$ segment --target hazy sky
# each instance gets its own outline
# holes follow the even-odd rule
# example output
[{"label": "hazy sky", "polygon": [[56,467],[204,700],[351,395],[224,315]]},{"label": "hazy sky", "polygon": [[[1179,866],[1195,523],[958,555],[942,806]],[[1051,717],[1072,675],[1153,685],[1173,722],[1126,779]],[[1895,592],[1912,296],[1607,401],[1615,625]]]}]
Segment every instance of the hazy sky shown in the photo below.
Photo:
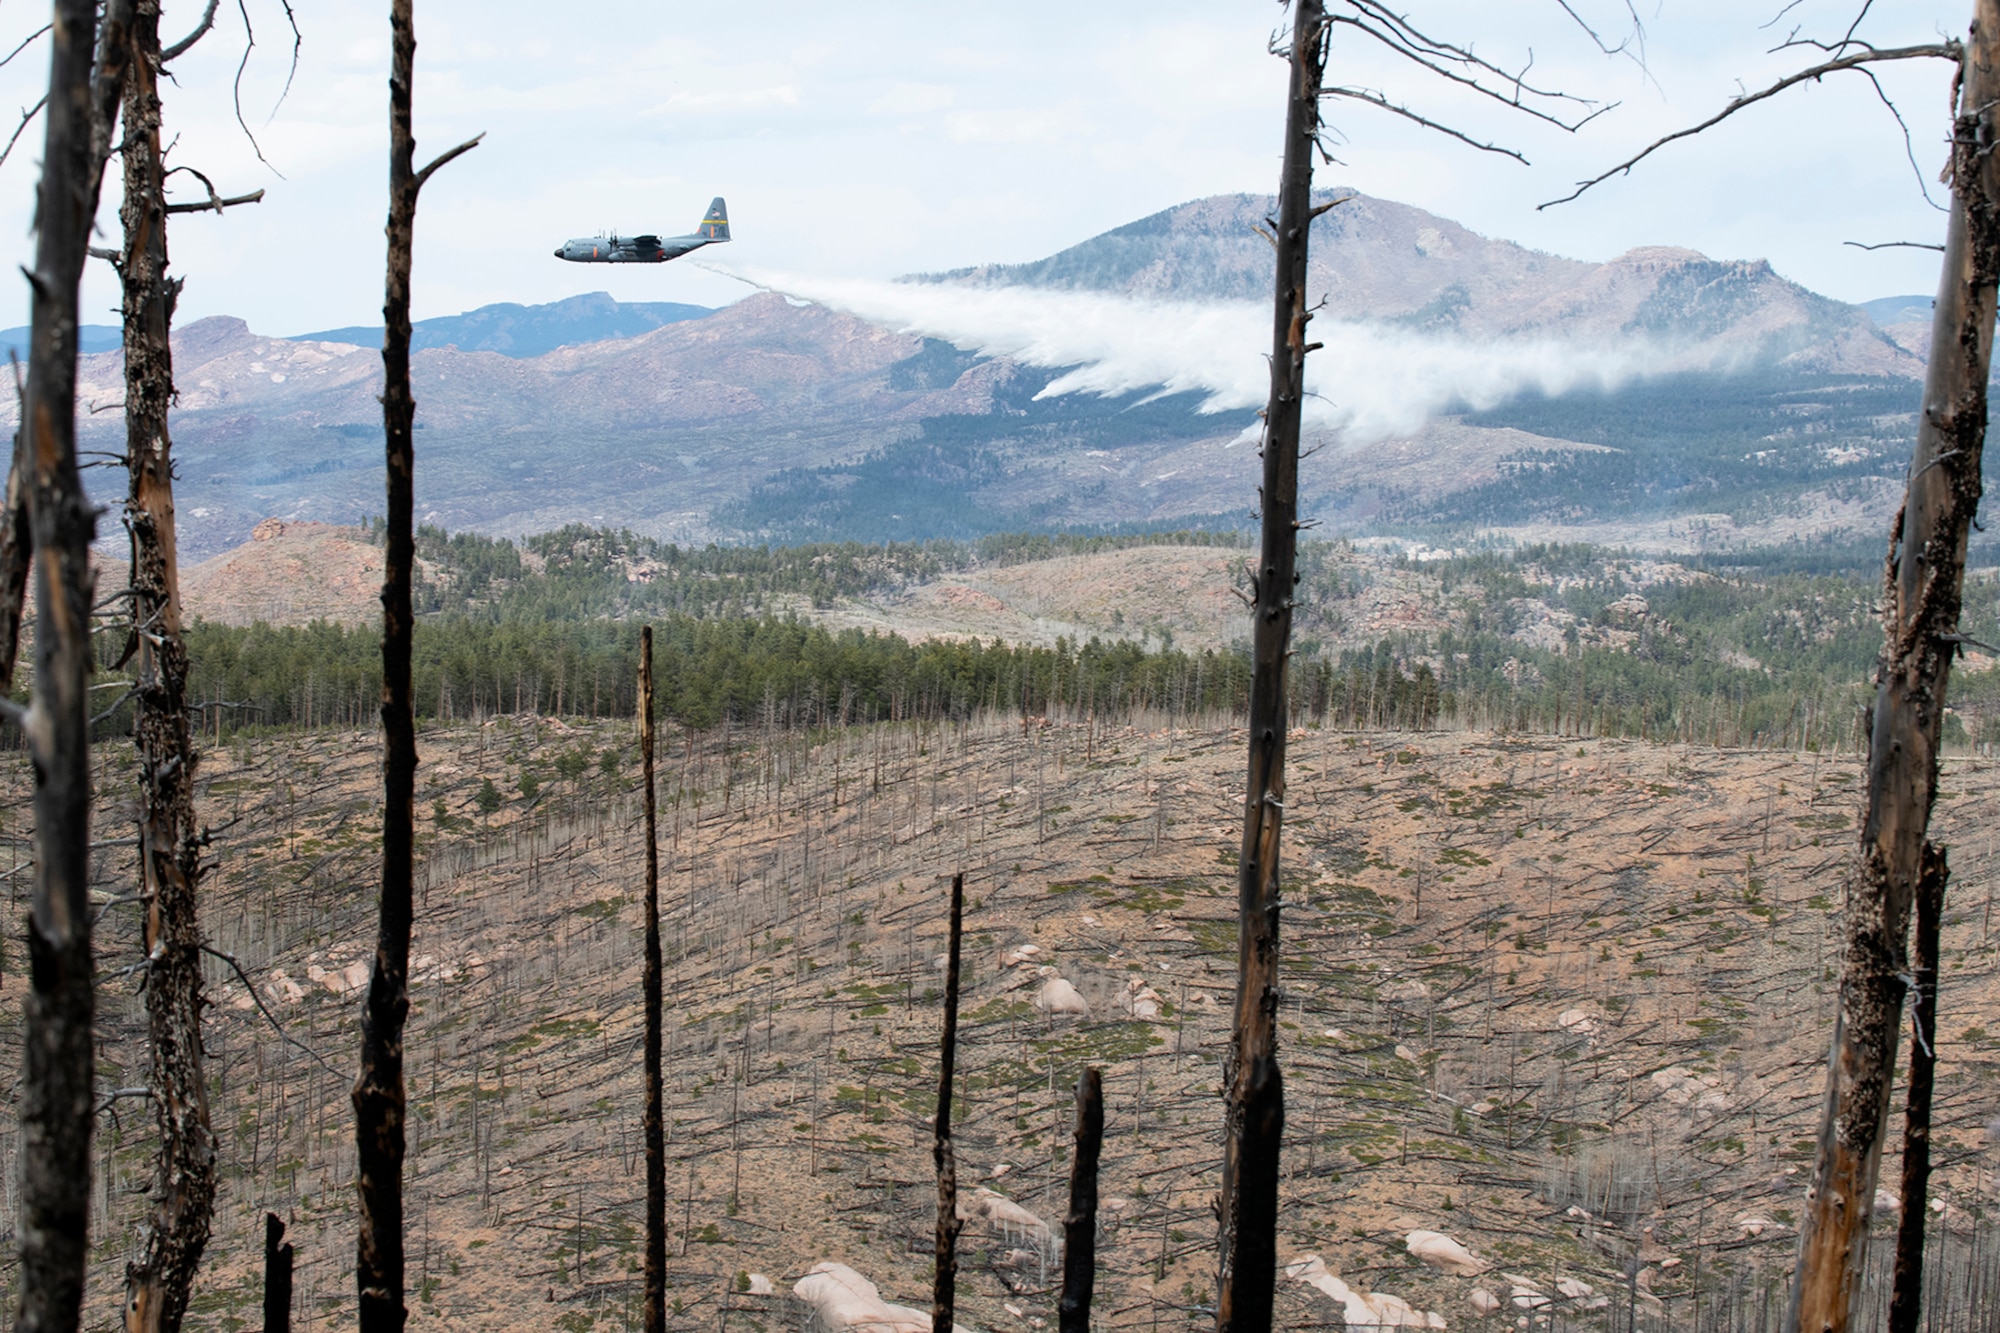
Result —
[{"label": "hazy sky", "polygon": [[[883,0],[766,4],[417,0],[419,160],[483,129],[487,142],[433,179],[419,214],[415,304],[419,318],[501,301],[539,302],[601,288],[624,300],[728,301],[745,288],[690,264],[585,268],[552,258],[563,238],[601,231],[689,231],[712,195],[726,195],[737,240],[716,261],[841,279],[1039,257],[1122,223],[1199,195],[1275,188],[1285,66],[1265,48],[1283,13],[1272,0],[1028,0],[950,5]],[[1527,152],[1531,167],[1468,150],[1351,103],[1330,112],[1348,142],[1318,180],[1420,205],[1486,233],[1579,258],[1604,259],[1636,245],[1681,244],[1724,258],[1767,257],[1783,274],[1844,300],[1933,289],[1937,266],[1925,252],[1859,252],[1842,241],[1938,240],[1944,218],[1923,200],[1896,124],[1864,79],[1849,75],[1796,90],[1558,210],[1533,208],[1663,132],[1701,118],[1805,58],[1766,50],[1796,24],[1814,36],[1836,35],[1859,4],[1806,0],[1769,30],[1784,0],[1635,0],[1646,29],[1646,64],[1600,55],[1551,0],[1406,0],[1410,16],[1504,64],[1532,57],[1541,80],[1621,105],[1572,137],[1462,97],[1353,39],[1336,45],[1330,76],[1374,87]],[[227,193],[265,187],[261,206],[174,220],[172,259],[187,283],[180,318],[238,314],[262,332],[286,333],[379,320],[386,175],[387,5],[346,0],[294,0],[304,38],[296,81],[273,117],[291,46],[276,0],[245,0],[256,31],[241,101],[270,165],[259,164],[233,117],[229,87],[245,45],[236,0],[226,0],[218,29],[177,66],[166,112],[178,162],[207,171]],[[1910,122],[1923,177],[1935,180],[1947,126],[1945,65],[1889,66],[1880,77]],[[1884,46],[1934,40],[1966,22],[1970,5],[1879,0],[1861,34]],[[0,231],[24,263],[42,129],[38,121],[0,171]],[[10,111],[39,97],[48,62],[41,46],[0,71]],[[112,275],[99,263],[86,288],[88,322],[115,323]],[[0,37],[9,48],[47,15],[43,5],[0,6]],[[1629,25],[1623,0],[1584,0],[1577,6],[1608,32]],[[201,12],[197,0],[168,0],[165,28],[178,36]],[[116,232],[114,161],[101,221]],[[25,323],[23,291],[0,322]]]}]

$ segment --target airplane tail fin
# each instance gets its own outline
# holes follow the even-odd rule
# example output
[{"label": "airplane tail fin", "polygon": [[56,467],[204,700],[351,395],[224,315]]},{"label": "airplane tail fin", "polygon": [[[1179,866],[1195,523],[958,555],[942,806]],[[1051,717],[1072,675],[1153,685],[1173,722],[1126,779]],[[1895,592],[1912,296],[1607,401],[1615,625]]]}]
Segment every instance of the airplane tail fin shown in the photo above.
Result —
[{"label": "airplane tail fin", "polygon": [[722,197],[716,197],[712,202],[697,230],[697,234],[712,242],[727,242],[731,239],[725,201]]}]

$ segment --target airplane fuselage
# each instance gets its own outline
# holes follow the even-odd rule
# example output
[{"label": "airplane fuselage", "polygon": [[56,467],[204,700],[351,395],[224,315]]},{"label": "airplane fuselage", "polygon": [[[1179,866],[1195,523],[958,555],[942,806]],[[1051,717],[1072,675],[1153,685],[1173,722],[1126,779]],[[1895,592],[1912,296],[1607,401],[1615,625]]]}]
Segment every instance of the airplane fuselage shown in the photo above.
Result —
[{"label": "airplane fuselage", "polygon": [[571,239],[553,253],[557,257],[571,262],[594,263],[663,263],[712,243],[709,238],[698,236],[663,238],[655,236],[624,237],[614,235],[605,237]]},{"label": "airplane fuselage", "polygon": [[653,234],[624,237],[616,235],[571,239],[554,251],[556,257],[570,262],[593,263],[663,263],[710,244],[727,242],[731,239],[725,201],[719,196],[713,200],[694,233],[664,238]]}]

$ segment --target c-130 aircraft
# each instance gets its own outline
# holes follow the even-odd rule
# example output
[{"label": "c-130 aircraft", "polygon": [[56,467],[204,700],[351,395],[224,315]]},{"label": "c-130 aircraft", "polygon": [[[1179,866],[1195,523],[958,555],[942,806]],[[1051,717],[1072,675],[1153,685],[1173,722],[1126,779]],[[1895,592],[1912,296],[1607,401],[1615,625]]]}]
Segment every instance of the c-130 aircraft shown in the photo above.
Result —
[{"label": "c-130 aircraft", "polygon": [[593,238],[571,239],[553,252],[557,258],[573,262],[598,263],[663,263],[707,245],[727,242],[731,239],[724,198],[716,196],[694,234],[665,238],[650,234],[623,238],[615,234]]}]

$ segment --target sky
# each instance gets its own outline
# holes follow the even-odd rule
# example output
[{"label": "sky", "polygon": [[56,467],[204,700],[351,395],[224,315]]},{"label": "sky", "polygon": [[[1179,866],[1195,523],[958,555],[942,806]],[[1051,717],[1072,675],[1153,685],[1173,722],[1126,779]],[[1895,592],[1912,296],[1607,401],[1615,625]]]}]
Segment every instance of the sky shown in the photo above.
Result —
[{"label": "sky", "polygon": [[[604,0],[573,8],[526,0],[416,0],[418,161],[482,131],[486,141],[433,178],[420,205],[413,302],[417,318],[606,289],[619,299],[725,304],[751,289],[694,263],[584,268],[552,257],[562,239],[601,232],[689,232],[713,195],[726,196],[736,240],[702,256],[736,269],[781,271],[829,282],[1041,257],[1123,223],[1202,195],[1276,188],[1286,68],[1267,48],[1285,14],[1274,0],[1016,0],[940,5],[902,0],[683,5]],[[1881,88],[1910,124],[1915,170],[1896,121],[1866,79],[1850,74],[1796,88],[1558,209],[1535,206],[1813,57],[1771,48],[1788,36],[1837,37],[1861,3],[1806,0],[1759,0],[1571,0],[1601,34],[1644,38],[1605,56],[1553,0],[1400,0],[1412,20],[1572,94],[1615,106],[1572,135],[1469,96],[1349,34],[1336,41],[1328,78],[1378,90],[1470,133],[1520,149],[1530,165],[1476,151],[1362,105],[1331,105],[1338,160],[1315,179],[1420,206],[1486,234],[1595,261],[1641,245],[1680,245],[1726,259],[1767,258],[1784,275],[1841,300],[1932,291],[1938,267],[1928,251],[1856,249],[1843,243],[1942,239],[1941,190],[1949,69],[1937,60],[1879,67]],[[226,194],[264,188],[261,205],[173,220],[173,269],[186,280],[179,321],[226,313],[274,335],[380,321],[386,195],[387,5],[346,0],[294,0],[302,41],[288,94],[292,39],[276,0],[224,0],[215,30],[175,65],[164,109],[176,163],[204,171]],[[1970,5],[1877,0],[1857,34],[1884,47],[1935,41],[1966,22]],[[0,227],[15,265],[26,263],[42,126],[36,121],[0,170]],[[48,68],[45,42],[0,69],[0,100],[14,113],[39,98]],[[85,322],[116,323],[114,275],[97,262],[85,285]],[[35,30],[45,6],[0,5],[0,53]],[[163,29],[178,36],[200,16],[200,0],[166,0]],[[0,324],[26,323],[27,293],[20,283]],[[99,225],[116,235],[114,162]]]}]

